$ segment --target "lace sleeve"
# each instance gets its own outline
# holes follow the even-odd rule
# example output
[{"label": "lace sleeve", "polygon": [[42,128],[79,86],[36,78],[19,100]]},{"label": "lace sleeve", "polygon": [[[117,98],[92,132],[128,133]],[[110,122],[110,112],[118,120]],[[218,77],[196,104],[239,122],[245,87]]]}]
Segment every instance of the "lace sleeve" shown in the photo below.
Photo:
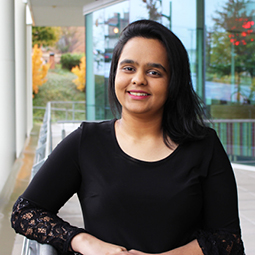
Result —
[{"label": "lace sleeve", "polygon": [[84,229],[75,227],[64,221],[60,218],[54,214],[37,207],[27,200],[21,197],[19,197],[17,201],[14,205],[12,214],[11,219],[11,223],[16,232],[25,236],[30,239],[35,240],[40,243],[45,244],[49,244],[55,247],[62,254],[74,254],[69,252],[70,247],[70,243],[73,237],[79,233],[86,232]]},{"label": "lace sleeve", "polygon": [[227,231],[222,230],[216,231],[206,231],[200,230],[196,235],[196,237],[200,246],[202,250],[205,255],[212,255],[210,254],[217,255],[245,255],[243,243],[241,237],[239,233],[230,233]]}]

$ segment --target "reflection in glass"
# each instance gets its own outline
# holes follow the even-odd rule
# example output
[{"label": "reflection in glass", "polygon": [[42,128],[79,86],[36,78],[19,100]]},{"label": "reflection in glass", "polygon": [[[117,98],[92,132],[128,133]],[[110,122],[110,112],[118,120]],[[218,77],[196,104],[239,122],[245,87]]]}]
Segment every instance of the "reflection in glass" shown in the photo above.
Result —
[{"label": "reflection in glass", "polygon": [[215,120],[215,127],[222,142],[232,162],[251,164],[255,164],[255,106],[255,59],[254,55],[255,47],[255,2],[239,0],[234,1],[228,0],[218,0],[214,1],[206,0],[206,25],[207,29],[206,40],[206,96],[211,115]]},{"label": "reflection in glass", "polygon": [[[221,93],[217,93],[216,89],[211,88],[208,91],[207,98],[211,100],[211,104],[220,103],[250,104],[254,99],[254,79],[255,71],[254,67],[255,61],[253,54],[255,48],[254,41],[255,37],[254,32],[255,11],[251,4],[244,1],[239,0],[237,1],[220,1],[220,7],[211,14],[211,26],[207,26],[207,81],[212,82],[221,88]],[[213,85],[209,83],[207,85],[212,87]]]},{"label": "reflection in glass", "polygon": [[120,34],[123,29],[129,22],[129,1],[124,1],[124,2],[99,10],[93,13],[93,44],[94,64],[95,86],[95,96],[96,118],[97,120],[104,119],[108,119],[113,117],[109,107],[107,90],[109,73],[112,56],[113,49],[118,40]]}]

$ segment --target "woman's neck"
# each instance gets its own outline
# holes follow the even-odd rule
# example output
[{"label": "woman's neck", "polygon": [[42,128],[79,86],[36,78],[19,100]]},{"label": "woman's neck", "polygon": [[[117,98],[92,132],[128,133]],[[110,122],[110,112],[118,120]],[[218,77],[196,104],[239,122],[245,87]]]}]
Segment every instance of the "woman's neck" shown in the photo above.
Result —
[{"label": "woman's neck", "polygon": [[116,138],[118,143],[120,147],[125,153],[134,158],[150,162],[151,161],[157,161],[165,158],[170,155],[177,146],[176,145],[171,149],[164,144],[162,125],[161,127],[162,119],[160,118],[151,118],[147,119],[134,116],[130,116],[122,115],[122,118],[116,121],[115,126]]},{"label": "woman's neck", "polygon": [[158,137],[162,136],[161,137],[163,138],[162,124],[162,117],[144,118],[140,116],[133,116],[123,114],[121,118],[117,121],[118,129],[122,132],[129,136],[133,137],[135,139],[137,138],[142,139],[149,136]]}]

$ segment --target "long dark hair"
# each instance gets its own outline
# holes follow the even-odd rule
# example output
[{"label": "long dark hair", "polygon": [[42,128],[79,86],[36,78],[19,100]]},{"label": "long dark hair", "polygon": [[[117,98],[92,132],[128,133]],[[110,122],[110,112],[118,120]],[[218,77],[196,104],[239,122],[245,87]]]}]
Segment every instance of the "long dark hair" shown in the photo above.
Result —
[{"label": "long dark hair", "polygon": [[205,125],[203,120],[204,114],[202,102],[194,91],[191,80],[189,60],[187,52],[182,43],[177,36],[164,26],[157,22],[150,20],[139,20],[128,25],[122,32],[119,40],[114,49],[113,54],[109,78],[109,85],[108,90],[110,106],[115,117],[116,113],[121,114],[121,110],[122,108],[115,94],[115,79],[118,62],[124,46],[131,38],[138,37],[142,37],[150,39],[156,39],[163,43],[167,52],[169,64],[170,81],[168,87],[168,96],[164,106],[162,122],[164,141],[169,148],[170,146],[168,136],[174,143],[181,144],[187,141],[195,140],[203,138],[205,134]]}]

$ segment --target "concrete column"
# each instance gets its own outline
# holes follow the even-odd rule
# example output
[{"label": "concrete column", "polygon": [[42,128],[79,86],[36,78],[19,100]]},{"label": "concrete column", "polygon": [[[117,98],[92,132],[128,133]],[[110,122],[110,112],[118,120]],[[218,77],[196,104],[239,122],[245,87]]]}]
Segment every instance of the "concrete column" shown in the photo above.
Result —
[{"label": "concrete column", "polygon": [[15,139],[16,135],[15,128],[16,125],[15,122],[15,66],[14,43],[14,1],[0,0],[0,26],[1,36],[2,40],[0,40],[0,75],[1,79],[0,86],[0,122],[1,120],[0,129],[0,160],[1,164],[0,173],[0,193],[8,176],[10,172],[15,159],[16,146]]},{"label": "concrete column", "polygon": [[27,68],[26,61],[27,57],[26,52],[27,49],[26,44],[26,4],[21,0],[14,0],[15,6],[15,85],[16,91],[15,95],[16,103],[16,156],[18,157],[22,151],[26,139],[27,129],[27,92],[26,77],[27,73],[26,66]]},{"label": "concrete column", "polygon": [[26,97],[27,103],[27,136],[29,136],[32,128],[33,126],[33,108],[32,89],[32,40],[32,20],[30,11],[27,5],[26,8],[26,64],[27,68],[26,77],[26,84],[27,90],[26,88],[27,93]]}]

